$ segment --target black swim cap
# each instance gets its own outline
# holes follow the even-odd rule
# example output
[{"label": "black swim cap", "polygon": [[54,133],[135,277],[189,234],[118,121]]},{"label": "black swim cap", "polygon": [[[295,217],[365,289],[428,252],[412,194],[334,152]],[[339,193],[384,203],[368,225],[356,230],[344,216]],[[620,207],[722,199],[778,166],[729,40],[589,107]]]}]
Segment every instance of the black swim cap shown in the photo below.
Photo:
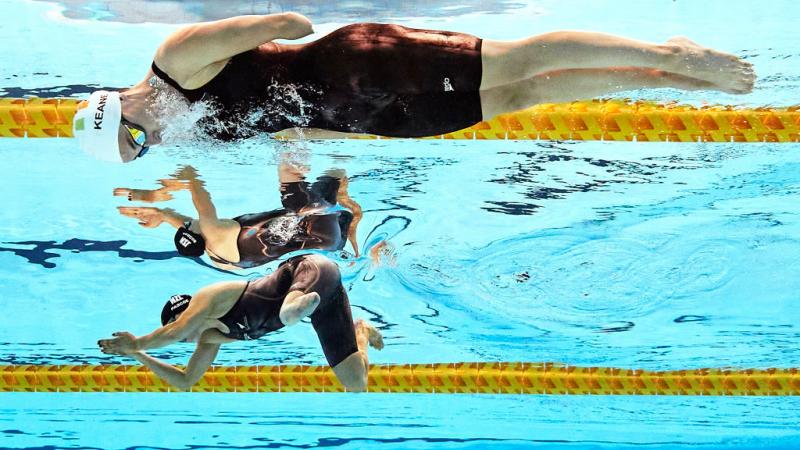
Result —
[{"label": "black swim cap", "polygon": [[164,306],[161,313],[161,320],[162,326],[174,320],[176,317],[187,309],[192,296],[187,294],[180,294],[171,296]]},{"label": "black swim cap", "polygon": [[178,229],[174,237],[174,243],[177,250],[180,255],[190,257],[198,257],[204,254],[205,250],[205,241],[202,235],[189,230],[190,222],[186,222],[182,227]]}]

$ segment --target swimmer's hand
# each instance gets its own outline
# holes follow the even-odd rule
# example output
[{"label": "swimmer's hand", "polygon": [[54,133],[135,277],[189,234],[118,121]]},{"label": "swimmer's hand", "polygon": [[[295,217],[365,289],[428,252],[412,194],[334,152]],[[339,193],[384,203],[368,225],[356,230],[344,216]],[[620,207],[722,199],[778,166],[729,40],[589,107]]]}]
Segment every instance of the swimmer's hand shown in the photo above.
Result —
[{"label": "swimmer's hand", "polygon": [[165,221],[164,211],[153,207],[119,207],[117,208],[121,215],[137,219],[140,225],[146,228],[155,228]]},{"label": "swimmer's hand", "polygon": [[121,355],[129,355],[141,351],[137,347],[137,339],[132,333],[121,331],[123,332],[116,332],[112,334],[113,338],[109,339],[102,339],[97,342],[102,352],[106,354]]},{"label": "swimmer's hand", "polygon": [[139,201],[151,203],[155,202],[171,200],[173,197],[170,193],[171,190],[177,190],[175,189],[168,189],[146,190],[123,188],[115,188],[113,192],[114,196],[119,196],[126,197],[130,201]]},{"label": "swimmer's hand", "polygon": [[191,181],[197,179],[199,176],[198,172],[190,165],[181,166],[172,176],[176,180]]}]

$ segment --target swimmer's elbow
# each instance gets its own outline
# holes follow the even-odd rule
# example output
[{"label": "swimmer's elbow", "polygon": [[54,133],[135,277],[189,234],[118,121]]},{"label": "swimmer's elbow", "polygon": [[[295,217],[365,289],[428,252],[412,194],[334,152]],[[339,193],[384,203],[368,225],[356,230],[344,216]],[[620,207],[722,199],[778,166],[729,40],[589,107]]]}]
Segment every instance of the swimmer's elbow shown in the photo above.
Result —
[{"label": "swimmer's elbow", "polygon": [[313,33],[313,26],[311,20],[301,14],[293,12],[286,12],[281,14],[281,15],[284,20],[283,31],[283,35],[287,36],[288,39],[298,39],[309,35]]},{"label": "swimmer's elbow", "polygon": [[172,383],[175,388],[181,391],[187,392],[191,390],[193,386],[197,383],[202,376],[198,377],[188,376],[190,375],[184,375],[180,380],[176,380]]},{"label": "swimmer's elbow", "polygon": [[185,392],[189,392],[194,384],[184,383],[177,383],[173,385],[177,390]]}]

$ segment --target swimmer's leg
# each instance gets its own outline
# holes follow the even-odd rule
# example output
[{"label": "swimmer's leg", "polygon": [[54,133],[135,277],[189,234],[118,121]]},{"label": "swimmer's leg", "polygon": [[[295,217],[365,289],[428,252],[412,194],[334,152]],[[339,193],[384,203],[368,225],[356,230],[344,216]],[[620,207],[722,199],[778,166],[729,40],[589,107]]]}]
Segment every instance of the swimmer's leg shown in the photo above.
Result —
[{"label": "swimmer's leg", "polygon": [[282,305],[279,313],[279,317],[282,323],[286,326],[291,326],[297,323],[314,312],[320,302],[320,296],[315,292],[311,292],[307,294],[303,294],[299,291],[295,291],[288,294]]},{"label": "swimmer's leg", "polygon": [[514,41],[483,40],[481,54],[483,71],[481,90],[489,89],[529,78],[540,73],[566,69],[587,68],[605,68],[622,66],[654,68],[712,82],[724,90],[749,91],[754,80],[752,65],[733,55],[702,47],[683,37],[672,38],[663,44],[655,44],[602,33],[570,31],[558,31]]},{"label": "swimmer's leg", "polygon": [[369,364],[367,350],[368,345],[378,350],[382,349],[384,345],[382,336],[379,331],[366,321],[358,319],[354,323],[356,339],[358,351],[350,355],[335,366],[333,368],[334,373],[347,390],[351,392],[362,392],[366,390],[368,379],[368,368]]},{"label": "swimmer's leg", "polygon": [[347,238],[353,248],[355,257],[359,257],[359,249],[357,241],[357,227],[363,216],[363,210],[359,203],[352,199],[349,195],[348,189],[349,185],[349,180],[346,175],[341,177],[336,199],[338,203],[352,212],[353,218],[350,223],[347,232]]},{"label": "swimmer's leg", "polygon": [[649,88],[673,88],[687,90],[698,90],[702,89],[719,90],[720,88],[706,81],[654,69],[622,67],[610,69],[576,69],[556,71],[543,74],[515,83],[480,92],[482,112],[485,121],[501,113],[519,110],[541,103],[555,103],[589,99],[622,91]]}]

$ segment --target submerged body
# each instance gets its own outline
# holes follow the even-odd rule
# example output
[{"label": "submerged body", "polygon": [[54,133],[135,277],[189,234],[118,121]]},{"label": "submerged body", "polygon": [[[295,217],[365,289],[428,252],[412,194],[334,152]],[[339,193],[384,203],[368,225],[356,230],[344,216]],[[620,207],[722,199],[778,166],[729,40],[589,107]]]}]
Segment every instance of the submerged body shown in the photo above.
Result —
[{"label": "submerged body", "polygon": [[[273,273],[255,280],[220,283],[202,289],[194,295],[176,295],[171,297],[161,312],[162,327],[149,334],[138,338],[127,332],[114,333],[114,338],[97,341],[103,353],[130,355],[153,370],[158,375],[178,388],[187,389],[199,380],[214,360],[221,344],[235,341],[256,339],[287,326],[295,325],[308,316],[318,337],[325,357],[339,379],[350,390],[360,391],[366,389],[368,364],[367,344],[379,349],[383,346],[381,334],[373,327],[362,321],[353,322],[348,298],[336,264],[319,255],[302,255],[285,261]],[[179,341],[197,342],[197,347],[185,369],[174,367],[146,354],[145,350],[162,347]]]},{"label": "submerged body", "polygon": [[482,119],[479,93],[481,77],[481,40],[471,35],[441,31],[422,30],[387,24],[354,24],[339,29],[318,40],[306,44],[290,45],[267,43],[232,57],[215,77],[199,88],[185,89],[153,62],[153,73],[176,89],[190,102],[205,100],[217,114],[204,120],[203,128],[211,136],[227,140],[244,137],[261,132],[275,132],[294,127],[307,127],[352,133],[366,133],[398,137],[430,136],[469,127]]},{"label": "submerged body", "polygon": [[334,367],[350,355],[358,351],[354,332],[349,300],[346,292],[339,280],[339,274],[336,265],[317,257],[300,256],[291,258],[284,262],[270,275],[248,282],[237,301],[219,320],[229,331],[221,333],[226,337],[239,340],[257,339],[267,333],[279,330],[285,326],[280,317],[280,311],[288,292],[300,291],[304,293],[316,292],[321,300],[309,318],[319,338],[322,349],[330,366]]},{"label": "submerged body", "polygon": [[[218,218],[211,197],[193,168],[186,166],[175,175],[180,179],[160,180],[164,187],[154,191],[117,188],[114,195],[127,196],[129,200],[158,201],[172,199],[171,192],[183,189],[189,190],[198,215],[196,219],[178,213],[172,210],[147,207],[119,207],[120,214],[137,219],[144,227],[155,227],[165,222],[177,228],[174,242],[179,253],[185,256],[196,257],[206,253],[214,264],[223,269],[240,269],[258,267],[294,251],[314,249],[330,251],[342,250],[349,239],[357,257],[356,226],[361,216],[361,207],[347,194],[347,181],[343,173],[337,176],[322,175],[313,183],[304,182],[301,175],[292,172],[285,163],[279,166],[280,191],[282,208],[225,219]],[[340,206],[339,202],[351,209]]]},{"label": "submerged body", "polygon": [[735,56],[700,46],[686,38],[674,38],[659,45],[601,33],[583,32],[553,32],[512,41],[496,41],[456,32],[415,29],[393,24],[353,24],[341,28],[311,43],[292,45],[273,43],[277,39],[297,39],[313,33],[310,20],[296,13],[285,13],[265,16],[241,16],[214,22],[190,25],[173,33],[156,51],[151,69],[143,81],[122,93],[94,92],[86,108],[77,112],[75,122],[93,118],[101,106],[109,113],[97,126],[74,130],[83,148],[100,159],[127,162],[141,156],[148,146],[160,143],[163,129],[176,119],[158,107],[158,94],[166,88],[187,102],[205,101],[211,107],[198,125],[207,136],[227,140],[280,131],[285,138],[298,134],[295,128],[301,126],[305,137],[342,137],[356,132],[398,137],[421,137],[451,132],[504,113],[541,103],[580,100],[632,89],[669,87],[688,90],[707,89],[735,93],[750,92],[755,78],[751,65]]},{"label": "submerged body", "polygon": [[335,207],[339,188],[339,180],[331,177],[323,177],[310,186],[304,182],[282,183],[281,202],[285,208],[259,213],[242,215],[232,219],[238,226],[236,241],[238,260],[230,261],[208,249],[205,250],[213,262],[224,265],[232,265],[238,268],[251,268],[265,264],[291,252],[304,249],[341,250],[347,241],[350,226],[353,220],[353,213],[345,209]]}]

